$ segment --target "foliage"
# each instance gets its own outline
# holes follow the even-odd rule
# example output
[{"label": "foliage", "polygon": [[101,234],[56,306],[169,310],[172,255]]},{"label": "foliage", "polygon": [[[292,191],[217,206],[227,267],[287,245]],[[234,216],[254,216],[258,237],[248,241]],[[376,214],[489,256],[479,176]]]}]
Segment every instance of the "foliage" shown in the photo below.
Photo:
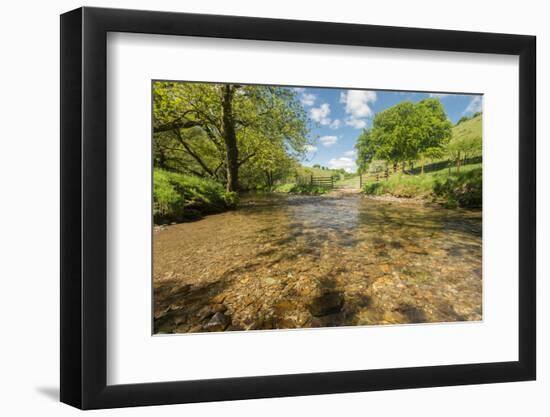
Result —
[{"label": "foliage", "polygon": [[403,174],[399,174],[391,177],[388,181],[368,182],[364,185],[363,190],[367,195],[380,195],[389,194],[398,197],[408,198],[419,197],[425,197],[429,196],[432,190],[433,181],[431,177],[426,175],[422,176],[412,176]]},{"label": "foliage", "polygon": [[444,183],[437,181],[434,185],[433,192],[436,197],[444,200],[446,206],[451,208],[459,206],[459,207],[480,208],[482,205],[482,168],[468,171],[449,176]]},{"label": "foliage", "polygon": [[368,195],[380,195],[384,194],[384,190],[385,190],[384,184],[381,182],[367,182],[363,187],[363,192]]},{"label": "foliage", "polygon": [[238,193],[234,192],[224,192],[222,197],[224,201],[227,208],[235,208],[237,205],[239,201],[239,197]]},{"label": "foliage", "polygon": [[366,173],[373,174],[384,172],[386,168],[386,164],[384,161],[380,160],[372,160],[368,165],[368,167]]},{"label": "foliage", "polygon": [[328,188],[316,185],[303,184],[289,183],[279,185],[274,188],[274,192],[283,193],[298,194],[319,195],[327,193],[329,190]]},{"label": "foliage", "polygon": [[315,176],[319,176],[323,177],[332,176],[338,177],[344,172],[346,171],[342,170],[329,169],[325,167],[315,167],[297,166],[295,169],[295,174],[300,177],[307,177],[312,175]]},{"label": "foliage", "polygon": [[231,192],[226,192],[221,184],[213,180],[158,169],[154,169],[153,179],[154,183],[153,192],[154,207],[153,214],[155,224],[189,220],[199,217],[205,214],[216,213],[235,207],[238,202],[238,194]]},{"label": "foliage", "polygon": [[399,163],[409,162],[424,158],[429,154],[433,155],[447,143],[451,136],[451,123],[448,119],[443,107],[438,99],[429,98],[416,103],[405,101],[376,114],[371,128],[363,131],[359,137],[356,146],[358,153],[358,165],[363,172],[367,171],[370,163],[375,160],[382,160],[395,167]]},{"label": "foliage", "polygon": [[466,116],[462,116],[457,122],[456,125],[458,125],[466,121],[470,120],[470,117]]},{"label": "foliage", "polygon": [[439,200],[445,202],[447,206],[452,206],[454,201],[455,206],[468,207],[481,207],[481,185],[482,169],[480,163],[463,167],[463,169],[460,173],[450,172],[448,168],[443,169],[423,175],[413,175],[399,174],[391,176],[387,181],[383,180],[376,182],[367,182],[363,187],[363,192],[368,195],[390,195],[398,197],[411,198],[424,198],[435,197]]},{"label": "foliage", "polygon": [[457,168],[461,164],[458,162],[462,159],[474,157],[482,154],[482,113],[477,113],[475,115],[465,121],[458,124],[453,128],[453,135],[451,140],[445,148],[445,153],[447,158],[454,161],[458,161]]},{"label": "foliage", "polygon": [[293,90],[279,87],[230,84],[185,83],[178,82],[153,82],[153,110],[154,162],[156,167],[213,179],[226,185],[227,191],[238,191],[241,182],[245,188],[256,188],[260,183],[270,186],[277,180],[287,175],[298,157],[305,153],[307,142],[306,135],[308,131],[306,115]]}]

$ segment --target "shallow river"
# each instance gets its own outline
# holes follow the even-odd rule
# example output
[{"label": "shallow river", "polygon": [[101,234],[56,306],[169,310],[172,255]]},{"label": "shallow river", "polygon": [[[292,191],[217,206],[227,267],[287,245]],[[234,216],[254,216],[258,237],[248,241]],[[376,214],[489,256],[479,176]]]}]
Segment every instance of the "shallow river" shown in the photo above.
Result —
[{"label": "shallow river", "polygon": [[155,332],[159,333],[388,324],[482,320],[482,282],[481,211],[449,210],[416,202],[377,200],[358,195],[308,196],[266,195],[244,198],[238,210],[209,216],[197,221],[157,228],[154,233],[154,298]]}]

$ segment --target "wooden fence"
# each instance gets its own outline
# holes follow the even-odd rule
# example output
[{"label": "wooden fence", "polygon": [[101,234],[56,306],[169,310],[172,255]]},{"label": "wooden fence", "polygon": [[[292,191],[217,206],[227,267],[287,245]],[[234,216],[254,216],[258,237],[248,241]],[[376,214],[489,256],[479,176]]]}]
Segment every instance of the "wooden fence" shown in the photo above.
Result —
[{"label": "wooden fence", "polygon": [[313,176],[313,174],[310,178],[310,185],[328,188],[334,188],[334,177],[332,176]]},{"label": "wooden fence", "polygon": [[306,185],[317,186],[328,188],[334,188],[335,183],[339,177],[331,176],[321,176],[308,175],[304,176],[296,176],[294,181],[298,184]]}]

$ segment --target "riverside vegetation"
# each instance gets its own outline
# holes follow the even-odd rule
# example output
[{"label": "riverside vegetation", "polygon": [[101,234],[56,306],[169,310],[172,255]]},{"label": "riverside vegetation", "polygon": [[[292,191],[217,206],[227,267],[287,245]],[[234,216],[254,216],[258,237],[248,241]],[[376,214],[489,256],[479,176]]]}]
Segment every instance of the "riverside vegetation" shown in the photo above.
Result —
[{"label": "riverside vegetation", "polygon": [[[370,151],[370,159],[364,158],[362,167],[367,174],[378,174],[381,178],[387,171],[387,179],[379,181],[367,181],[364,187],[364,192],[369,195],[382,195],[386,194],[398,197],[413,198],[426,198],[441,202],[447,207],[458,207],[481,208],[482,198],[482,168],[481,164],[482,142],[482,114],[478,113],[469,118],[463,117],[456,126],[452,127],[449,136],[443,138],[439,143],[437,148],[427,148],[426,154],[413,153],[411,158],[405,162],[404,157],[382,161],[376,158],[384,154],[379,151],[371,151],[367,148],[374,145],[365,142],[365,137],[359,139],[357,146],[363,154]],[[388,165],[393,166],[393,173],[388,172]],[[423,165],[414,168],[415,163]],[[398,162],[402,168],[398,171]],[[425,156],[432,155],[431,159]]]},{"label": "riverside vegetation", "polygon": [[[482,319],[481,242],[481,113],[461,120],[453,127],[438,99],[426,99],[416,103],[406,101],[375,115],[372,126],[359,135],[356,146],[358,171],[352,173],[320,166],[306,167],[301,163],[310,145],[311,122],[293,89],[283,87],[173,82],[153,82],[153,217],[155,225],[153,240],[154,333],[169,333],[461,321]],[[330,177],[331,186],[315,183],[317,177]]]}]

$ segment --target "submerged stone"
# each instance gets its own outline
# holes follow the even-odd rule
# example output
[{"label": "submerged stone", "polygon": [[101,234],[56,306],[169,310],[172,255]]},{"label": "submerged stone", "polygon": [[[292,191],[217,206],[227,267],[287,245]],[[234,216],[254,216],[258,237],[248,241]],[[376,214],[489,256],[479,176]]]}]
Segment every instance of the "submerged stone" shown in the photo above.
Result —
[{"label": "submerged stone", "polygon": [[209,331],[222,331],[226,329],[229,325],[231,323],[231,319],[227,316],[220,312],[216,312],[207,324],[205,328]]},{"label": "submerged stone", "polygon": [[314,299],[308,307],[312,315],[317,317],[332,314],[339,312],[342,308],[344,304],[344,297],[342,293],[338,292],[328,292]]}]

